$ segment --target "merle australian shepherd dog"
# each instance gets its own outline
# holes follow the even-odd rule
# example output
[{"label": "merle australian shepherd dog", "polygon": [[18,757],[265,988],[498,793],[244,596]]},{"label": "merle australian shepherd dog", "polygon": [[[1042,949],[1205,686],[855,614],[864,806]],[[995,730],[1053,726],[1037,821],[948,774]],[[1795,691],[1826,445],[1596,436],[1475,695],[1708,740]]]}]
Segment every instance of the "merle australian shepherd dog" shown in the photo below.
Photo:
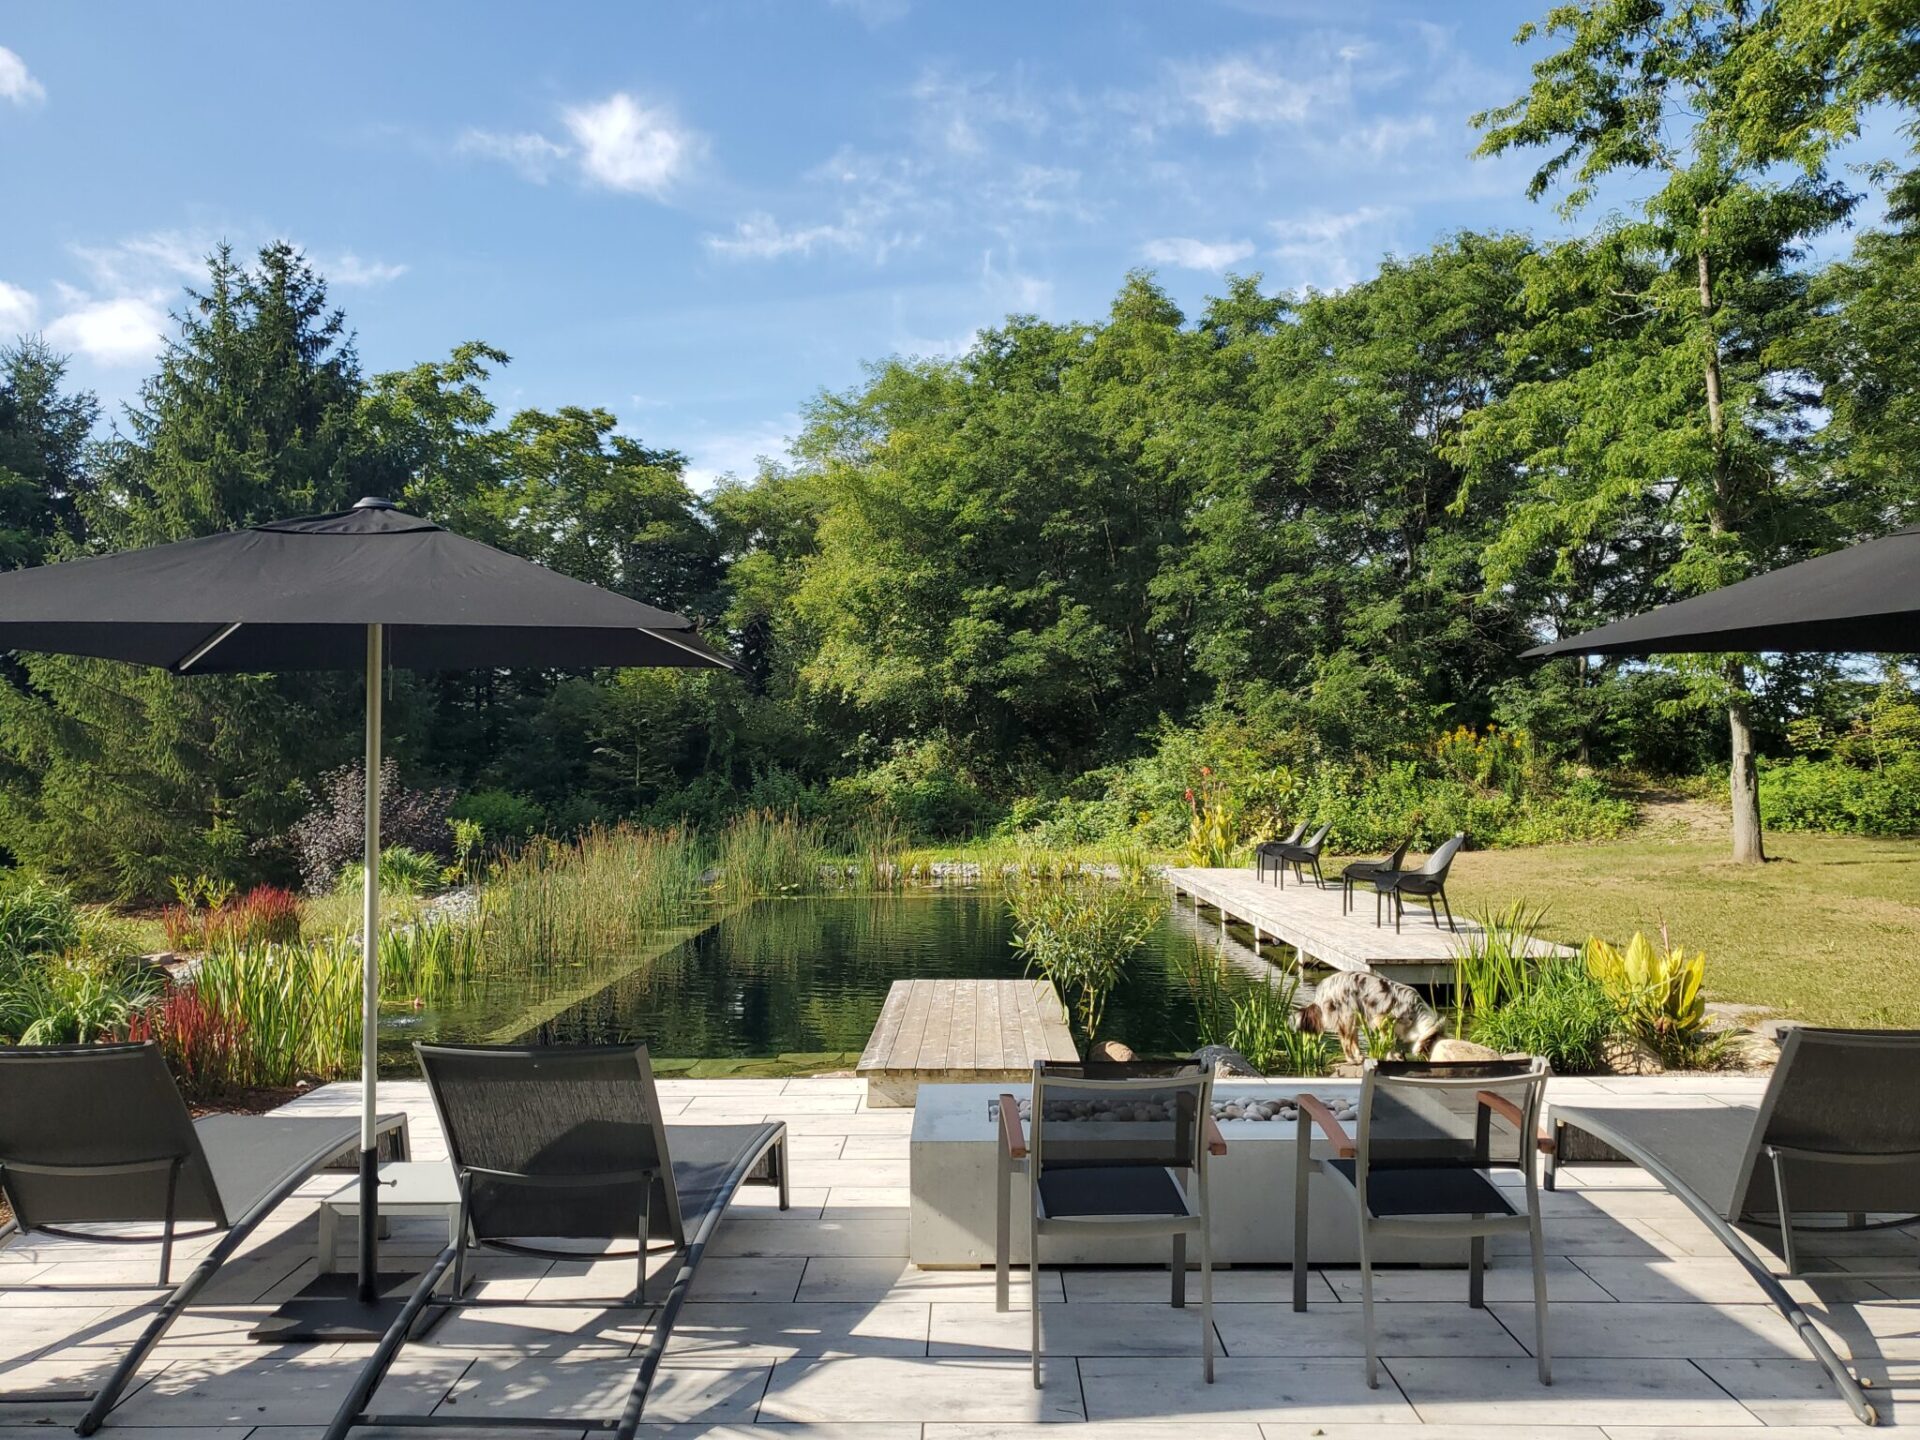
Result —
[{"label": "merle australian shepherd dog", "polygon": [[1300,1031],[1338,1035],[1345,1059],[1355,1063],[1365,1059],[1365,1035],[1391,1034],[1398,1048],[1409,1057],[1424,1057],[1445,1033],[1446,1021],[1410,986],[1367,972],[1337,972],[1316,987],[1314,1000],[1298,1010],[1294,1021]]}]

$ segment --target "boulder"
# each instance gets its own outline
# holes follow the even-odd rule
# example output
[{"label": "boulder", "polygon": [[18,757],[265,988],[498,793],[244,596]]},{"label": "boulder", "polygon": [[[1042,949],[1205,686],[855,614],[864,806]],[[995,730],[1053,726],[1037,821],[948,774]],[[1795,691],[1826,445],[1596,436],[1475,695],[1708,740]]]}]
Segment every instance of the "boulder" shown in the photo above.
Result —
[{"label": "boulder", "polygon": [[1123,1042],[1109,1039],[1096,1042],[1092,1045],[1088,1058],[1093,1061],[1115,1063],[1133,1061],[1136,1057],[1134,1051]]},{"label": "boulder", "polygon": [[1228,1046],[1215,1044],[1202,1047],[1191,1058],[1203,1067],[1211,1069],[1215,1078],[1257,1078],[1262,1074],[1243,1054]]},{"label": "boulder", "polygon": [[1443,1037],[1433,1043],[1427,1058],[1435,1062],[1483,1062],[1500,1060],[1502,1055],[1489,1047],[1462,1039]]},{"label": "boulder", "polygon": [[1650,1048],[1639,1042],[1625,1039],[1608,1041],[1602,1050],[1601,1067],[1605,1073],[1630,1076],[1664,1074],[1665,1066]]}]

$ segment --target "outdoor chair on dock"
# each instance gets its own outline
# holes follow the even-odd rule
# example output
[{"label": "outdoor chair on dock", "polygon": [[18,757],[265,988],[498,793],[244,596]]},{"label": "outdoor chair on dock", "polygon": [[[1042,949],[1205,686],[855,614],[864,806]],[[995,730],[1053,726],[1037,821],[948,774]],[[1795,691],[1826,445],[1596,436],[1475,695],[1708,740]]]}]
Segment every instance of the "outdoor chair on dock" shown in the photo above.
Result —
[{"label": "outdoor chair on dock", "polygon": [[[1738,1261],[1797,1332],[1859,1419],[1871,1426],[1880,1418],[1855,1377],[1781,1281],[1785,1280],[1859,1282],[1882,1278],[1913,1279],[1913,1269],[1802,1269],[1799,1250],[1824,1232],[1855,1232],[1913,1224],[1920,1208],[1920,1032],[1793,1027],[1785,1032],[1778,1061],[1758,1105],[1675,1106],[1670,1108],[1555,1107],[1551,1116],[1556,1153],[1569,1129],[1589,1135],[1642,1169],[1689,1208]],[[1741,1231],[1758,1230],[1770,1248],[1776,1243],[1784,1268],[1777,1272]]]},{"label": "outdoor chair on dock", "polygon": [[1343,868],[1340,877],[1342,888],[1342,914],[1349,913],[1356,884],[1377,882],[1382,876],[1398,872],[1411,844],[1410,838],[1401,842],[1394,851],[1376,860],[1354,862]]},{"label": "outdoor chair on dock", "polygon": [[[782,1122],[684,1127],[663,1122],[645,1046],[495,1047],[418,1045],[417,1051],[445,1134],[460,1193],[459,1239],[434,1259],[344,1399],[325,1435],[335,1440],[359,1426],[471,1426],[471,1415],[386,1416],[366,1410],[373,1394],[430,1307],[442,1314],[455,1307],[528,1303],[465,1297],[466,1263],[471,1246],[543,1258],[635,1261],[636,1286],[629,1298],[596,1304],[660,1305],[620,1418],[585,1425],[568,1415],[485,1417],[488,1428],[596,1430],[632,1440],[657,1369],[707,1246],[742,1183],[777,1184],[781,1210],[788,1207],[787,1137]],[[679,1256],[664,1298],[648,1297],[647,1260],[660,1254]],[[632,1248],[612,1252],[594,1246],[627,1242]],[[452,1272],[447,1297],[433,1294]]]},{"label": "outdoor chair on dock", "polygon": [[[210,1115],[194,1120],[155,1045],[145,1042],[111,1045],[0,1048],[0,1185],[13,1217],[0,1231],[0,1244],[37,1233],[89,1243],[159,1245],[157,1289],[168,1292],[142,1331],[98,1391],[0,1393],[0,1402],[88,1402],[78,1433],[94,1434],[144,1360],[195,1296],[276,1207],[331,1160],[359,1149],[360,1122],[356,1116]],[[216,1234],[222,1236],[177,1285],[171,1279],[173,1244]],[[403,1159],[407,1152],[406,1117],[393,1113],[378,1118],[378,1132]],[[116,1227],[115,1232],[74,1231],[74,1225]],[[51,1290],[62,1287],[36,1282],[18,1289]]]},{"label": "outdoor chair on dock", "polygon": [[1376,886],[1376,925],[1380,922],[1379,905],[1382,897],[1392,903],[1396,932],[1400,932],[1405,900],[1409,896],[1425,900],[1437,930],[1441,911],[1445,910],[1449,931],[1456,929],[1445,891],[1445,885],[1451,865],[1467,839],[1464,832],[1457,832],[1433,852],[1422,866],[1414,870],[1396,870],[1373,877],[1372,883]]},{"label": "outdoor chair on dock", "polygon": [[1305,833],[1307,822],[1302,821],[1287,835],[1279,840],[1264,842],[1255,848],[1256,867],[1256,881],[1263,880],[1270,864],[1278,871],[1281,853],[1286,847],[1298,845]]},{"label": "outdoor chair on dock", "polygon": [[999,1097],[995,1304],[1000,1313],[1009,1310],[1011,1247],[1010,1200],[1013,1173],[1025,1169],[1032,1382],[1041,1388],[1040,1241],[1045,1236],[1172,1237],[1171,1304],[1184,1309],[1188,1237],[1198,1237],[1203,1365],[1206,1382],[1214,1381],[1210,1212],[1207,1160],[1225,1153],[1226,1145],[1211,1115],[1212,1073],[1189,1068],[1170,1076],[1093,1080],[1098,1066],[1036,1062],[1031,1094],[1032,1141],[1027,1141],[1014,1096]]},{"label": "outdoor chair on dock", "polygon": [[[1292,1308],[1305,1312],[1308,1294],[1309,1177],[1316,1172],[1351,1192],[1358,1217],[1358,1239],[1367,1383],[1377,1389],[1379,1368],[1371,1254],[1375,1238],[1450,1240],[1469,1238],[1469,1305],[1484,1309],[1485,1240],[1490,1234],[1525,1233],[1529,1241],[1535,1302],[1535,1347],[1539,1382],[1551,1385],[1544,1244],[1534,1156],[1543,1094],[1550,1073],[1545,1059],[1456,1063],[1367,1061],[1363,1073],[1356,1132],[1351,1138],[1327,1106],[1311,1095],[1298,1096]],[[1511,1190],[1490,1178],[1497,1169],[1519,1169],[1524,1175],[1525,1210],[1514,1209]],[[1313,1129],[1318,1128],[1333,1153],[1325,1158],[1312,1156]],[[1492,1121],[1498,1115],[1514,1132],[1497,1137],[1505,1148],[1496,1153]]]},{"label": "outdoor chair on dock", "polygon": [[1272,848],[1281,887],[1284,888],[1286,868],[1290,867],[1294,870],[1296,877],[1304,883],[1306,869],[1311,869],[1316,885],[1325,888],[1325,882],[1320,866],[1320,856],[1331,828],[1331,822],[1324,822],[1306,840],[1296,843],[1276,842]]}]

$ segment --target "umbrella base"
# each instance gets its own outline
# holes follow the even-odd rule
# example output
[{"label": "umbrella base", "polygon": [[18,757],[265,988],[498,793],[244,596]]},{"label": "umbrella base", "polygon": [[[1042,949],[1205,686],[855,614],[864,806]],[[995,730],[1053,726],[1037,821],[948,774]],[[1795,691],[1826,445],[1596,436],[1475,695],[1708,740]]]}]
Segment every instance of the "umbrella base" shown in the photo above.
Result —
[{"label": "umbrella base", "polygon": [[376,1276],[376,1297],[371,1303],[360,1300],[357,1276],[351,1273],[321,1274],[250,1331],[249,1338],[258,1343],[273,1344],[379,1341],[397,1320],[408,1295],[419,1280],[418,1272],[382,1272]]}]

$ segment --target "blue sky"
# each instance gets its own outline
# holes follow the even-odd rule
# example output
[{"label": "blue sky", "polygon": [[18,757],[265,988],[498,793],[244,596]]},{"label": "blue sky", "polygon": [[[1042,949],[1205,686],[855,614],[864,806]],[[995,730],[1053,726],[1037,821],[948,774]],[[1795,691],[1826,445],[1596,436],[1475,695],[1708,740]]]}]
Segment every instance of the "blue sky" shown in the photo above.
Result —
[{"label": "blue sky", "polygon": [[1524,200],[1525,160],[1473,161],[1466,115],[1523,88],[1530,56],[1510,36],[1545,0],[1433,3],[936,3],[932,0],[722,0],[676,5],[11,6],[0,12],[0,164],[10,215],[0,230],[0,335],[37,330],[74,356],[74,378],[117,404],[149,369],[157,332],[211,243],[293,238],[329,276],[370,370],[400,368],[481,338],[514,356],[493,387],[501,406],[603,404],[646,441],[685,450],[700,483],[782,451],[812,393],[858,382],[862,363],[895,353],[950,354],[1012,310],[1060,320],[1099,317],[1130,267],[1150,266],[1190,312],[1219,287],[1221,271],[1261,272],[1269,288],[1341,286],[1365,275],[1385,251],[1413,252],[1456,228],[1566,229],[1550,208]]}]

